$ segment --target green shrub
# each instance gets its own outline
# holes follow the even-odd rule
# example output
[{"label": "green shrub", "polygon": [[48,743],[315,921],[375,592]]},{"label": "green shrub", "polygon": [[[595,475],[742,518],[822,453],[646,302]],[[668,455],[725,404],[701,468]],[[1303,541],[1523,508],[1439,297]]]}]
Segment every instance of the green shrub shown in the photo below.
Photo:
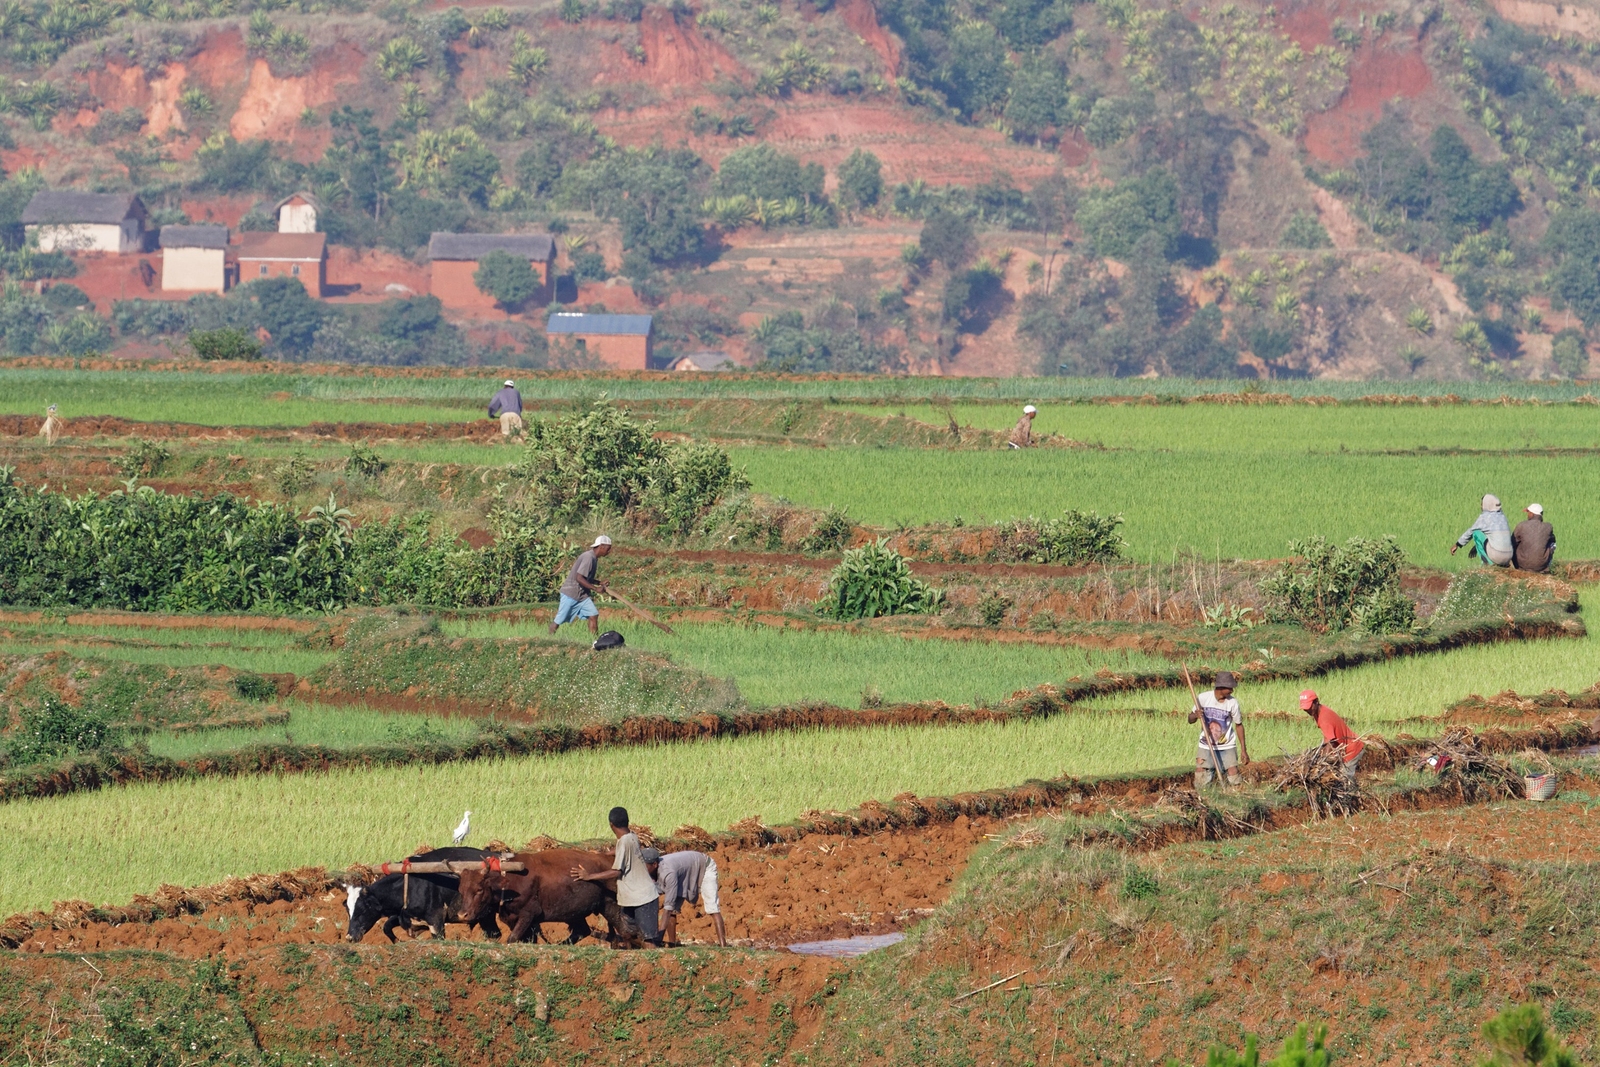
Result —
[{"label": "green shrub", "polygon": [[1154,876],[1140,867],[1131,867],[1126,875],[1122,889],[1122,895],[1127,898],[1142,900],[1155,896],[1160,890],[1159,882]]},{"label": "green shrub", "polygon": [[1031,518],[1001,525],[999,532],[1002,553],[1022,562],[1080,565],[1109,562],[1121,559],[1127,546],[1116,530],[1124,521],[1121,515],[1101,516],[1097,512],[1068,509],[1060,519],[1042,520]]},{"label": "green shrub", "polygon": [[596,403],[587,410],[554,421],[532,420],[526,428],[523,458],[511,471],[533,483],[539,503],[552,517],[571,520],[596,512],[640,513],[673,533],[686,534],[726,494],[748,488],[748,481],[723,450],[709,445],[669,446],[655,439],[648,427],[609,403]]},{"label": "green shrub", "polygon": [[188,343],[199,359],[206,360],[257,360],[261,357],[262,347],[260,341],[245,330],[231,327],[193,331],[188,336]]},{"label": "green shrub", "polygon": [[1296,212],[1285,227],[1280,240],[1285,247],[1308,249],[1326,248],[1332,245],[1331,239],[1315,214],[1307,212]]},{"label": "green shrub", "polygon": [[315,479],[316,467],[303,451],[297,450],[288,459],[274,468],[273,477],[281,491],[287,496],[294,496],[310,486]]},{"label": "green shrub", "polygon": [[346,460],[344,468],[347,474],[366,479],[374,479],[380,476],[388,465],[370,446],[362,443],[352,444],[351,454]]},{"label": "green shrub", "polygon": [[261,701],[273,699],[278,695],[277,686],[272,680],[254,672],[243,672],[234,677],[232,685],[236,693],[241,697],[248,700]]},{"label": "green shrub", "polygon": [[829,508],[814,524],[811,532],[800,544],[801,551],[818,552],[828,552],[841,550],[850,542],[855,526],[843,509]]},{"label": "green shrub", "polygon": [[501,250],[493,250],[482,257],[473,275],[474,284],[483,293],[491,297],[506,311],[515,311],[540,291],[540,280],[527,259],[521,258]]},{"label": "green shrub", "polygon": [[126,479],[154,476],[160,472],[171,457],[170,450],[155,442],[143,439],[135,439],[134,446],[125,451],[117,461],[118,468]]},{"label": "green shrub", "polygon": [[1570,378],[1581,378],[1587,373],[1589,365],[1589,357],[1583,332],[1574,328],[1567,328],[1557,333],[1552,340],[1552,360],[1564,376]]},{"label": "green shrub", "polygon": [[1261,589],[1268,599],[1269,617],[1317,629],[1340,630],[1354,622],[1374,632],[1392,632],[1402,618],[1414,619],[1414,604],[1409,609],[1401,606],[1400,573],[1406,561],[1404,554],[1392,536],[1376,539],[1354,537],[1340,547],[1319,536],[1289,544],[1289,551],[1295,558],[1284,562],[1275,574],[1262,582]]},{"label": "green shrub", "polygon": [[356,601],[373,605],[416,603],[444,607],[490,606],[507,603],[528,603],[552,598],[570,550],[550,537],[536,519],[519,512],[497,509],[489,518],[497,536],[493,544],[481,550],[466,549],[449,536],[435,536],[432,531],[433,516],[426,512],[365,523],[355,533],[352,549],[351,587]]},{"label": "green shrub", "polygon": [[905,558],[887,546],[886,540],[880,539],[874,543],[844,553],[842,561],[831,573],[829,595],[817,608],[822,614],[838,619],[857,619],[906,614],[934,614],[943,607],[944,594],[913,576]]},{"label": "green shrub", "polygon": [[1014,603],[1012,599],[998,592],[993,592],[984,598],[979,605],[979,613],[985,625],[993,627],[999,626],[1004,620]]},{"label": "green shrub", "polygon": [[[1285,1041],[1282,1052],[1265,1067],[1327,1067],[1331,1062],[1331,1055],[1326,1046],[1327,1028],[1320,1025],[1313,1033],[1302,1023]],[[1206,1061],[1206,1067],[1259,1067],[1260,1062],[1255,1035],[1249,1035],[1243,1054],[1216,1046],[1211,1048]],[[1168,1067],[1176,1067],[1176,1061],[1171,1061]]]},{"label": "green shrub", "polygon": [[1484,1062],[1483,1067],[1577,1067],[1578,1062],[1574,1054],[1548,1031],[1541,1006],[1537,1003],[1530,1003],[1507,1009],[1483,1025],[1481,1034],[1496,1051]]},{"label": "green shrub", "polygon": [[22,712],[20,726],[6,746],[10,762],[21,764],[34,763],[75,752],[88,752],[116,745],[120,740],[120,732],[112,723],[108,714],[102,710],[90,707],[76,707],[52,695],[45,697],[41,704]]}]

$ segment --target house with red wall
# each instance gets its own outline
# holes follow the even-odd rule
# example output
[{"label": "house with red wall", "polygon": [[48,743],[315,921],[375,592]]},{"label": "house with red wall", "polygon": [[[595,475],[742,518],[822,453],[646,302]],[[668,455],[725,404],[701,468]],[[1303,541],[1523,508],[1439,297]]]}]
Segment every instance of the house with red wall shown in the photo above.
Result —
[{"label": "house with red wall", "polygon": [[553,313],[547,319],[547,338],[558,344],[568,344],[595,357],[613,369],[649,370],[653,344],[653,315],[641,315],[570,313]]},{"label": "house with red wall", "polygon": [[436,232],[431,235],[429,250],[432,295],[438,298],[444,307],[459,311],[480,312],[497,312],[495,298],[480,291],[473,278],[482,257],[493,251],[502,251],[514,256],[527,259],[540,281],[541,287],[529,303],[542,306],[549,303],[553,295],[554,239],[548,234],[473,234]]},{"label": "house with red wall", "polygon": [[297,278],[312,298],[321,298],[326,284],[326,233],[264,232],[247,231],[240,234],[234,250],[239,285],[270,277],[285,276]]}]

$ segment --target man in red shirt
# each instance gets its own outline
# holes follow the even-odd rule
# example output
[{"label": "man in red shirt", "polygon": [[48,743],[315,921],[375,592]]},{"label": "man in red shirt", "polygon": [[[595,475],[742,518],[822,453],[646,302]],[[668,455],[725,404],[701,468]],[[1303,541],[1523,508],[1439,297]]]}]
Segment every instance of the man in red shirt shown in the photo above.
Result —
[{"label": "man in red shirt", "polygon": [[1364,749],[1364,743],[1332,709],[1320,703],[1317,692],[1309,689],[1300,693],[1300,707],[1314,720],[1324,736],[1323,751],[1338,750],[1344,759],[1343,772],[1347,779],[1354,785],[1357,767]]}]

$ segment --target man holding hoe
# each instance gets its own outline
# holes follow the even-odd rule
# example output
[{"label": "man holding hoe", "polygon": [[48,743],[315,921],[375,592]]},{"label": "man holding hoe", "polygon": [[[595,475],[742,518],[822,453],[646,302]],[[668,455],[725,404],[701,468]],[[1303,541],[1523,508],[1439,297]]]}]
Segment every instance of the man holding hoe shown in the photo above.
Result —
[{"label": "man holding hoe", "polygon": [[560,626],[575,619],[587,619],[591,635],[598,636],[598,612],[591,595],[593,591],[610,592],[606,584],[597,580],[598,560],[608,555],[612,547],[612,539],[601,533],[590,547],[578,556],[559,590],[560,602],[557,613],[549,627],[549,634],[555,634]]},{"label": "man holding hoe", "polygon": [[1187,722],[1203,721],[1196,761],[1195,786],[1198,791],[1225,774],[1229,785],[1240,785],[1240,767],[1250,763],[1242,722],[1240,705],[1233,695],[1236,685],[1236,677],[1231,671],[1220,671],[1214,677],[1214,689],[1197,695]]}]

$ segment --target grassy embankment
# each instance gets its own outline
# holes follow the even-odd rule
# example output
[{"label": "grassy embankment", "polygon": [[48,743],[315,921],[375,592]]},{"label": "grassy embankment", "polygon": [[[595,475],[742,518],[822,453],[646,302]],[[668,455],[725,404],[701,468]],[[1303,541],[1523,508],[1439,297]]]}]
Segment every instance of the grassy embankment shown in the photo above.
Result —
[{"label": "grassy embankment", "polygon": [[[1241,1048],[1247,1033],[1258,1033],[1269,1056],[1299,1022],[1326,1023],[1334,1062],[1480,1062],[1485,1048],[1477,1029],[1505,1005],[1540,1000],[1556,1031],[1586,1062],[1593,1056],[1595,977],[1585,963],[1600,947],[1600,866],[1592,862],[1592,810],[1598,800],[1580,789],[1550,804],[1502,806],[1357,817],[1226,842],[1181,845],[1136,858],[1117,848],[1071,848],[1081,821],[1040,821],[1020,848],[990,847],[971,862],[950,901],[906,943],[868,957],[851,969],[827,1007],[830,1061],[843,1064],[1179,1062],[1200,1063],[1212,1043]],[[957,995],[1020,971],[1005,990],[953,1003]]]}]

